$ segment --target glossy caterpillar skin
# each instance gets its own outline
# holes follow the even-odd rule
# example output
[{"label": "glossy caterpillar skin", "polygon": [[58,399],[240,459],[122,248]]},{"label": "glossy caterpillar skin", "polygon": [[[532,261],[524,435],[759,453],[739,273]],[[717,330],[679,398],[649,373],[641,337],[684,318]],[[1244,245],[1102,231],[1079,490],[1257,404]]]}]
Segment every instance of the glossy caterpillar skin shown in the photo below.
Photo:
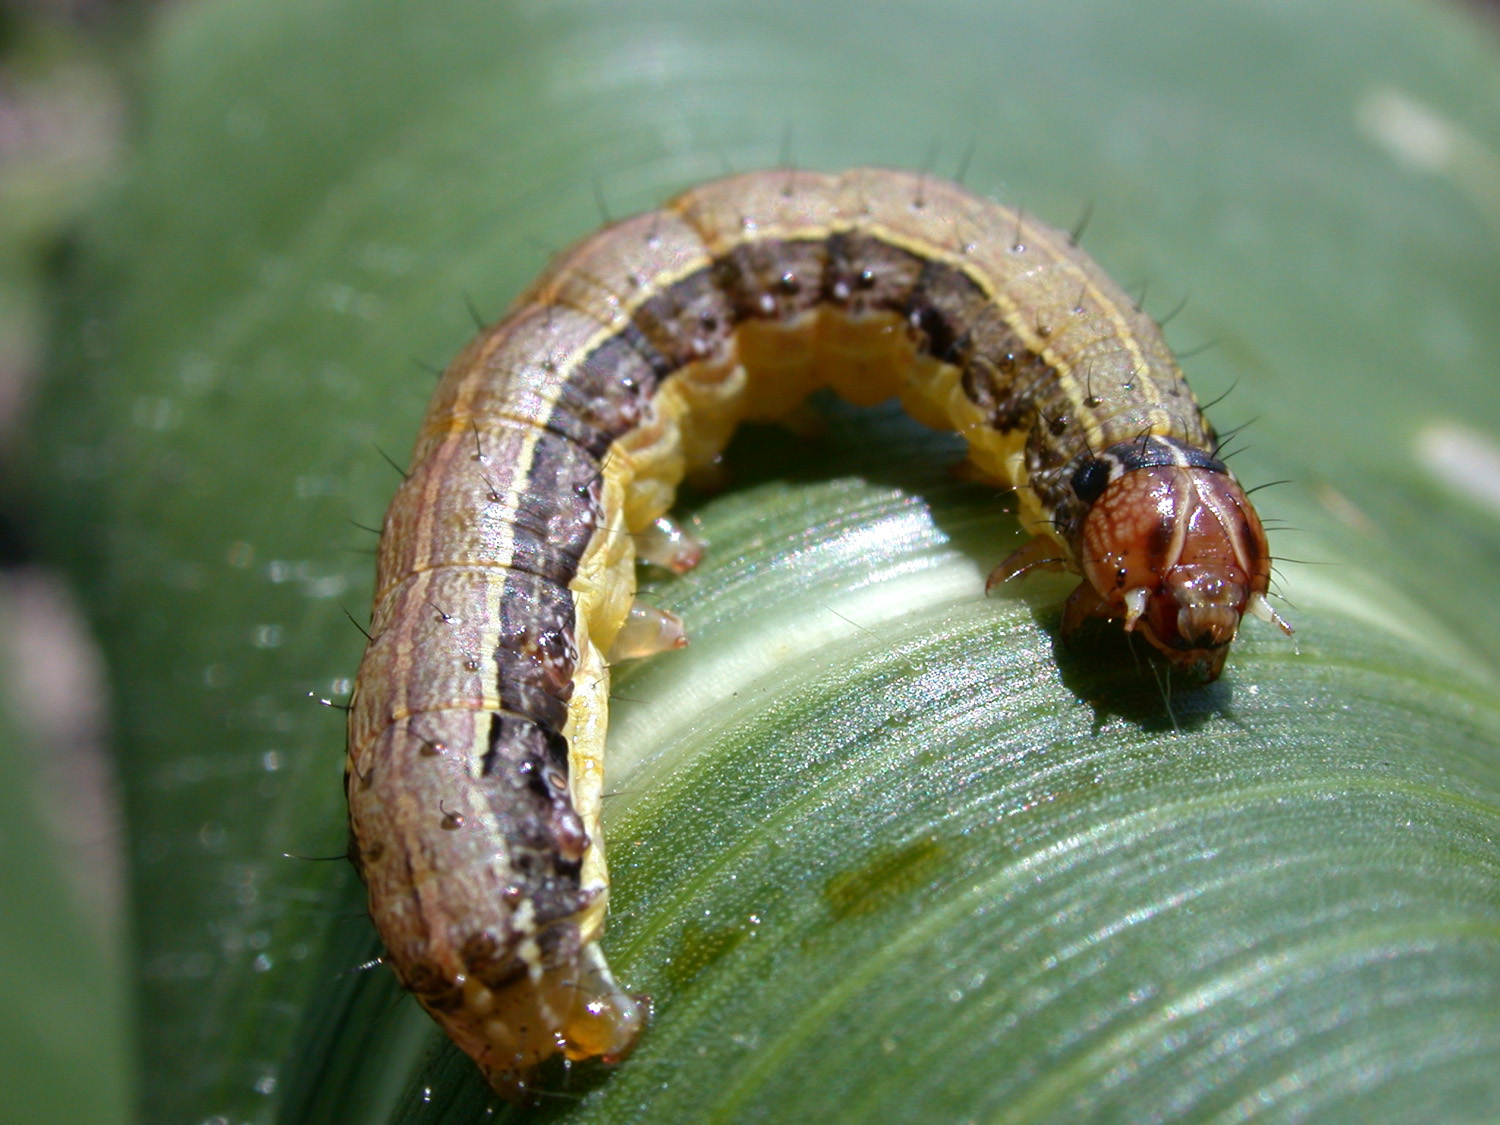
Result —
[{"label": "glossy caterpillar skin", "polygon": [[597,948],[608,893],[599,829],[609,652],[644,652],[681,643],[668,618],[631,612],[636,551],[671,559],[655,537],[685,470],[714,460],[740,421],[782,418],[821,385],[860,405],[898,397],[919,421],[961,433],[978,476],[1018,493],[1022,524],[1039,534],[996,569],[990,584],[1039,565],[1083,575],[1064,612],[1065,635],[1090,615],[1120,618],[1178,664],[1213,679],[1245,612],[1278,621],[1265,600],[1270,566],[1263,529],[1238,482],[1214,454],[1215,438],[1154,324],[1067,236],[933,177],[862,168],[838,175],[778,170],[728,178],[687,191],[662,209],[609,226],[562,254],[500,323],[481,333],[446,370],[422,424],[408,477],[391,504],[381,536],[373,620],[350,714],[346,778],[355,860],[368,886],[371,910],[397,976],[504,1094],[523,1094],[529,1068],[550,1056],[620,1058],[647,1020],[646,1004],[614,982]]}]

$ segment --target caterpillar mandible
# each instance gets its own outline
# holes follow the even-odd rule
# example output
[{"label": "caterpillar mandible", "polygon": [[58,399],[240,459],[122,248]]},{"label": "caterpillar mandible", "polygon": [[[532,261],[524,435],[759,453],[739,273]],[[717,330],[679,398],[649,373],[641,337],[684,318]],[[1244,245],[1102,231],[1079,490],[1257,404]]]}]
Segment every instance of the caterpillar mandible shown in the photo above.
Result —
[{"label": "caterpillar mandible", "polygon": [[825,385],[858,405],[898,398],[918,421],[960,433],[978,477],[1016,491],[1023,526],[1041,531],[994,570],[989,585],[1039,566],[1082,575],[1063,613],[1065,637],[1091,616],[1121,619],[1177,665],[1214,679],[1245,613],[1288,627],[1266,601],[1271,566],[1263,528],[1154,323],[1063,233],[931,176],[860,168],[836,176],[784,169],[737,176],[690,189],[661,209],[605,227],[560,256],[496,325],[482,332],[446,369],[419,430],[410,472],[388,510],[380,541],[372,624],[349,715],[346,779],[354,859],[368,887],[370,910],[397,976],[503,1094],[524,1094],[529,1070],[550,1056],[620,1058],[646,1023],[648,1005],[615,982],[598,948],[608,890],[599,824],[609,655],[639,655],[683,643],[679,621],[633,602],[636,556],[686,570],[696,547],[665,518],[684,473],[718,457],[739,421],[780,419]]}]

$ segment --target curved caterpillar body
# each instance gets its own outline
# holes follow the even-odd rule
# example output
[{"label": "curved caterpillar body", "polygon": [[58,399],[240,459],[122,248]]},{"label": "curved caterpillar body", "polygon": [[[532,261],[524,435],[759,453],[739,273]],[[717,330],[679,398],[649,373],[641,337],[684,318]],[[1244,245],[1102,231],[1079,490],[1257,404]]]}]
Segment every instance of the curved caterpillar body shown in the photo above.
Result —
[{"label": "curved caterpillar body", "polygon": [[420,429],[410,471],[384,519],[371,630],[350,713],[346,781],[356,862],[368,886],[370,909],[398,977],[503,1093],[524,1091],[527,1069],[549,1056],[620,1058],[646,1021],[646,1002],[617,986],[598,951],[607,887],[599,824],[608,671],[603,653],[660,649],[681,641],[668,616],[632,609],[636,554],[692,565],[691,547],[674,554],[658,533],[684,472],[716,458],[741,420],[781,418],[822,385],[861,405],[898,397],[919,421],[961,433],[976,473],[1019,494],[1022,524],[1041,533],[998,567],[990,583],[1040,565],[1083,575],[1064,612],[1065,635],[1090,615],[1122,619],[1175,662],[1213,678],[1245,612],[1277,620],[1265,600],[1270,566],[1262,528],[1154,324],[1064,234],[932,177],[865,168],[835,176],[780,170],[733,177],[690,190],[659,210],[606,227],[562,255],[498,324],[480,334],[447,369]]}]

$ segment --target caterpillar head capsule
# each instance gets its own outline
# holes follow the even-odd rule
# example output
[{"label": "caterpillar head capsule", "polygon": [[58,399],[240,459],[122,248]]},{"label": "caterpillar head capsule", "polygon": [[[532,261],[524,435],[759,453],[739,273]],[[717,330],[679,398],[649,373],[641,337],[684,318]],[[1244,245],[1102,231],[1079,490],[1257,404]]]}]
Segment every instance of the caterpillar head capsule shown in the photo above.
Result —
[{"label": "caterpillar head capsule", "polygon": [[1210,681],[1218,677],[1243,615],[1249,613],[1274,623],[1289,634],[1292,629],[1272,610],[1265,596],[1270,579],[1270,560],[1264,529],[1240,485],[1226,472],[1198,466],[1160,465],[1127,471],[1109,484],[1091,507],[1083,525],[1077,560],[1086,579],[1068,600],[1063,627],[1066,635],[1090,615],[1123,619],[1125,630],[1141,633],[1175,665]]}]

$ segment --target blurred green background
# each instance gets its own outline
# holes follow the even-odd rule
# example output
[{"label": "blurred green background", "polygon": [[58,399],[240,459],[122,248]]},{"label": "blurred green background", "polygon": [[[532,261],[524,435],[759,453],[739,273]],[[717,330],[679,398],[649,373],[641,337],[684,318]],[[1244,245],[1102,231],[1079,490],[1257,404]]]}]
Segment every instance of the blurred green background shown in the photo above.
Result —
[{"label": "blurred green background", "polygon": [[378,953],[347,865],[284,858],[342,851],[341,715],[312,701],[348,692],[372,570],[367,537],[395,483],[377,448],[401,461],[437,368],[562,246],[593,227],[723,172],[778,164],[928,167],[1064,227],[1091,211],[1084,246],[1161,317],[1193,383],[1223,429],[1251,421],[1235,463],[1271,515],[1298,646],[1250,627],[1219,686],[1169,693],[1117,638],[1081,654],[1054,649],[1060,583],[984,601],[978,579],[1020,536],[990,495],[947,477],[953,446],[891,414],[833,407],[815,458],[779,431],[748,433],[732,453],[733,488],[685,503],[712,547],[702,571],[649,590],[691,623],[689,651],[626,670],[616,683],[608,830],[616,884],[607,949],[623,980],[654,995],[658,1015],[638,1054],[614,1072],[552,1072],[540,1115],[596,1120],[1493,1121],[1500,1113],[1500,393],[1500,47],[1488,12],[1397,0],[1255,4],[1007,3],[469,2],[207,0],[161,5],[33,2],[0,6],[0,675],[0,1121],[471,1121],[508,1113],[382,971],[351,971]]}]

